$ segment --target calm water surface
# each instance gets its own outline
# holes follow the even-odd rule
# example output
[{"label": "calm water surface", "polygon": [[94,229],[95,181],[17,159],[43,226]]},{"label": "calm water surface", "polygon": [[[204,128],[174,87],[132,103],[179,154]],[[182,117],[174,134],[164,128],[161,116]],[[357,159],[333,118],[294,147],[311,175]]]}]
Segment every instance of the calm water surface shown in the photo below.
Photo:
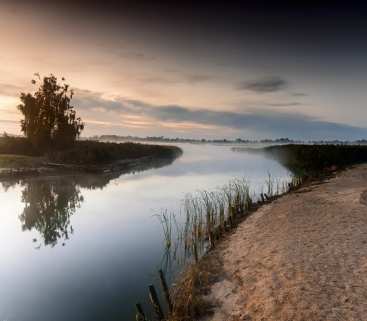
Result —
[{"label": "calm water surface", "polygon": [[0,263],[0,321],[96,321],[133,320],[134,305],[137,301],[145,302],[147,298],[147,284],[157,283],[156,272],[162,266],[163,248],[162,230],[159,221],[154,215],[164,209],[177,211],[185,194],[202,189],[212,190],[225,184],[234,177],[246,177],[250,182],[253,191],[260,192],[269,171],[274,177],[284,178],[289,176],[289,172],[279,164],[260,155],[232,152],[229,146],[181,144],[184,155],[169,166],[117,177],[95,176],[71,176],[28,179],[20,182],[0,183]]}]

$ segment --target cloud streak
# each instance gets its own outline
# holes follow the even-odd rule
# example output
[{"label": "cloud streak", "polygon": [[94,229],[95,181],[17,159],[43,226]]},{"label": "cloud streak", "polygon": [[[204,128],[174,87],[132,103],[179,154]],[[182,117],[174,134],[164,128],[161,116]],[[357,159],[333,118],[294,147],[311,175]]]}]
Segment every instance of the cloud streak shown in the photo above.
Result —
[{"label": "cloud streak", "polygon": [[148,118],[163,122],[186,123],[193,123],[220,127],[253,133],[253,137],[274,137],[287,136],[300,139],[356,139],[366,136],[367,132],[366,128],[357,127],[349,125],[325,121],[299,113],[295,113],[264,110],[252,110],[247,112],[215,111],[205,108],[191,109],[183,106],[175,105],[169,105],[161,106],[148,104],[138,100],[134,100],[118,97],[112,100],[106,99],[100,94],[87,91],[77,91],[77,98],[76,103],[80,108],[88,110],[97,110],[110,113],[115,113],[120,116],[127,115],[138,115],[144,118]]},{"label": "cloud streak", "polygon": [[301,92],[296,92],[292,93],[292,96],[297,97],[304,97],[309,96],[305,93]]},{"label": "cloud streak", "polygon": [[289,102],[273,103],[268,103],[269,106],[276,107],[285,107],[298,106],[302,105],[302,103],[294,101]]},{"label": "cloud streak", "polygon": [[141,83],[147,84],[151,84],[170,85],[185,84],[194,85],[207,82],[214,80],[215,80],[215,77],[210,75],[195,73],[189,73],[187,74],[175,72],[173,76],[172,75],[168,76],[160,76],[146,77],[142,77],[138,79]]},{"label": "cloud streak", "polygon": [[272,76],[274,77],[269,77],[255,80],[245,81],[238,84],[237,87],[238,90],[246,90],[255,92],[260,93],[268,93],[275,92],[283,90],[288,87],[288,82],[282,78],[277,76]]}]

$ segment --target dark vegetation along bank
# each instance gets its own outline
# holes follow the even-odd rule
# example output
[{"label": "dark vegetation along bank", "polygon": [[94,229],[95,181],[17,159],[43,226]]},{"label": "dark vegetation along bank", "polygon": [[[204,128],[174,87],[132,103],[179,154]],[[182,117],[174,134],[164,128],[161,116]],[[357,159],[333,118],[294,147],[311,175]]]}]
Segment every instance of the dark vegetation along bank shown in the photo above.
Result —
[{"label": "dark vegetation along bank", "polygon": [[[269,157],[275,158],[294,173],[293,177],[285,182],[278,182],[270,177],[265,183],[265,190],[258,197],[254,197],[249,191],[249,187],[245,181],[237,180],[232,181],[219,192],[202,192],[196,197],[191,196],[185,200],[184,212],[186,217],[184,226],[175,233],[179,235],[178,240],[179,246],[183,246],[185,255],[189,254],[193,258],[187,260],[186,267],[169,291],[162,288],[162,297],[169,303],[162,305],[167,307],[165,313],[157,311],[157,301],[150,294],[150,299],[159,320],[180,321],[187,321],[198,320],[202,316],[210,312],[211,305],[216,303],[206,301],[205,296],[209,287],[219,276],[215,272],[220,270],[220,262],[213,260],[208,253],[217,246],[218,242],[235,228],[238,224],[261,206],[277,198],[317,179],[330,176],[337,170],[357,164],[367,162],[367,146],[325,145],[291,145],[271,146],[251,151],[257,153],[264,153]],[[173,249],[174,254],[177,249],[173,237],[173,226],[177,226],[174,217],[166,212],[162,216],[162,223],[167,250]],[[137,308],[137,320],[146,320],[145,316],[141,314],[142,308],[138,303]],[[248,151],[248,149],[235,148],[235,152]]]},{"label": "dark vegetation along bank", "polygon": [[293,172],[298,175],[318,176],[329,170],[342,169],[348,166],[367,162],[367,146],[363,145],[305,145],[291,144],[287,145],[271,146],[264,148],[264,152],[269,156],[276,159]]},{"label": "dark vegetation along bank", "polygon": [[141,170],[165,165],[170,163],[182,153],[181,149],[177,147],[135,143],[105,143],[93,141],[76,141],[70,147],[62,149],[49,149],[45,151],[40,150],[24,137],[2,137],[0,140],[0,167],[8,169],[1,172],[0,177],[35,175],[58,171],[75,171],[97,173],[116,171],[123,172],[133,170]]},{"label": "dark vegetation along bank", "polygon": [[287,144],[285,145],[274,145],[262,148],[235,147],[231,149],[236,152],[262,153],[267,157],[275,159],[287,168],[294,174],[298,176],[317,177],[322,176],[333,170],[343,169],[346,167],[367,162],[367,145],[360,145],[306,144]]}]

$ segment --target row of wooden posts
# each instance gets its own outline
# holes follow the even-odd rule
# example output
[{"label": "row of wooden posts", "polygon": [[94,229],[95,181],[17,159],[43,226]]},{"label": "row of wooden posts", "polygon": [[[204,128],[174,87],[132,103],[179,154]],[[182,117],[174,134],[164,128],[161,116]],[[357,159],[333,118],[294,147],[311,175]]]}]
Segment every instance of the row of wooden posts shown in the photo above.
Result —
[{"label": "row of wooden posts", "polygon": [[[153,308],[154,313],[157,321],[161,321],[165,320],[165,315],[158,297],[158,295],[154,285],[148,285],[149,296],[149,300]],[[172,311],[172,303],[168,286],[166,279],[162,270],[159,270],[159,275],[160,283],[167,305],[169,313]],[[148,321],[147,317],[140,303],[136,303],[136,313],[135,317],[136,321]]]}]

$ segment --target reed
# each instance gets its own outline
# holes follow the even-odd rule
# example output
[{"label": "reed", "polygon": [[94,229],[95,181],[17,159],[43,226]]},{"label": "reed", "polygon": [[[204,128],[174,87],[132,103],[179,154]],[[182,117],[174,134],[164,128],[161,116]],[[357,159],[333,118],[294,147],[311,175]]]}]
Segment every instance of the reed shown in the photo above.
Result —
[{"label": "reed", "polygon": [[209,249],[215,247],[215,241],[229,228],[233,227],[238,218],[248,213],[254,202],[250,194],[250,188],[248,182],[244,179],[235,178],[223,187],[214,191],[203,190],[193,194],[187,194],[183,202],[183,212],[185,216],[182,224],[178,224],[174,213],[163,210],[158,216],[162,226],[165,246],[166,250],[175,249],[179,246],[183,247],[182,251],[178,250],[184,255],[185,260],[192,257],[196,263],[204,253]]},{"label": "reed", "polygon": [[[245,178],[235,178],[224,186],[214,191],[200,191],[196,193],[186,195],[183,204],[183,212],[185,216],[182,224],[177,224],[176,217],[173,213],[168,213],[167,210],[162,211],[160,218],[163,228],[166,249],[170,250],[182,246],[183,250],[177,252],[183,253],[184,257],[181,261],[187,263],[184,275],[180,279],[178,283],[172,288],[172,312],[168,315],[168,320],[177,321],[188,321],[198,314],[205,304],[200,295],[200,289],[206,281],[209,268],[203,268],[207,263],[208,256],[203,257],[207,251],[214,247],[216,242],[229,228],[233,228],[238,220],[249,214],[251,210],[262,203],[256,196],[250,189],[250,183]],[[269,173],[265,181],[264,186],[267,198],[264,202],[278,197],[292,190],[303,183],[303,178],[298,176],[292,176],[284,180],[276,179]],[[171,238],[175,235],[175,241]]]},{"label": "reed", "polygon": [[[234,227],[239,219],[246,216],[254,205],[269,201],[284,194],[302,184],[303,178],[299,176],[292,176],[284,180],[276,179],[269,172],[265,181],[262,196],[260,200],[253,194],[251,194],[249,182],[243,178],[237,178],[233,179],[226,185],[214,191],[203,190],[195,193],[186,195],[183,202],[183,208],[180,209],[180,213],[184,213],[184,220],[178,225],[175,213],[164,210],[158,216],[162,226],[165,248],[167,252],[173,249],[175,258],[182,262],[193,260],[197,262],[207,251],[215,246],[215,242],[223,235],[225,231]],[[176,256],[177,252],[183,256],[181,260]]]},{"label": "reed", "polygon": [[[176,222],[174,213],[172,212],[168,212],[167,208],[159,214],[154,215],[157,216],[160,221],[162,228],[164,237],[164,241],[166,250],[170,249],[172,245],[173,222]],[[174,226],[178,226],[177,224]]]},{"label": "reed", "polygon": [[266,189],[266,194],[269,199],[271,199],[274,195],[274,181],[270,173],[268,171],[268,176],[266,180],[265,179]]}]

